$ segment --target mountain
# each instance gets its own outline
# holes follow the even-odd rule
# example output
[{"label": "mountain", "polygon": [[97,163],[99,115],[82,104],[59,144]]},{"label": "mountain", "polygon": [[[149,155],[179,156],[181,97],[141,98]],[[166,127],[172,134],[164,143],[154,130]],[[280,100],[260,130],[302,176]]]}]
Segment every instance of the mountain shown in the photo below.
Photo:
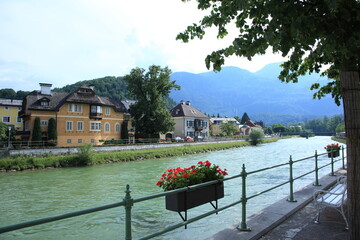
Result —
[{"label": "mountain", "polygon": [[[69,93],[75,90],[79,87],[83,85],[94,85],[94,89],[97,95],[112,98],[132,100],[135,99],[131,95],[127,90],[127,85],[123,78],[124,77],[120,77],[108,76],[106,77],[89,80],[80,81],[70,85],[67,85],[61,88],[54,88],[53,91],[58,92],[65,92]],[[166,106],[170,111],[173,107],[177,104],[169,97],[165,97],[164,99]]]},{"label": "mountain", "polygon": [[241,116],[246,111],[252,119],[257,121],[262,120],[268,125],[272,125],[264,119],[254,119],[254,116],[274,119],[270,122],[280,123],[281,118],[289,118],[289,116],[293,116],[295,122],[300,119],[306,120],[317,117],[338,115],[343,113],[342,108],[337,106],[331,97],[326,97],[320,100],[311,99],[314,92],[309,91],[312,83],[317,82],[324,84],[329,80],[316,74],[300,77],[298,83],[283,83],[277,78],[281,70],[280,63],[266,65],[263,69],[253,73],[237,67],[223,67],[220,72],[208,72],[196,74],[185,72],[176,72],[171,75],[171,80],[175,80],[181,87],[181,91],[172,91],[169,96],[177,102],[182,100],[189,101],[198,109],[210,115],[233,116]]}]

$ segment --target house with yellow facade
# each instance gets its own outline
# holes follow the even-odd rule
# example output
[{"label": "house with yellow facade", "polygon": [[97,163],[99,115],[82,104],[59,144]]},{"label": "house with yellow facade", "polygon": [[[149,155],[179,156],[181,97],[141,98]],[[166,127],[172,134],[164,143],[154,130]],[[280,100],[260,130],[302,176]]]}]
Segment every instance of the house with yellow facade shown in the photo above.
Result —
[{"label": "house with yellow facade", "polygon": [[211,118],[210,119],[210,130],[213,136],[217,136],[223,134],[223,132],[221,129],[222,124],[229,123],[229,122],[233,124],[236,128],[238,131],[240,123],[234,118],[230,118],[224,117],[225,118],[216,117],[218,118],[213,117]]},{"label": "house with yellow facade", "polygon": [[55,118],[57,135],[57,146],[63,147],[70,146],[77,146],[89,143],[96,145],[100,145],[107,140],[117,140],[121,139],[122,125],[124,121],[127,127],[122,129],[130,129],[131,125],[128,112],[130,106],[129,101],[124,101],[117,99],[113,99],[106,97],[97,96],[92,86],[82,86],[70,93],[52,92],[51,89],[52,84],[40,83],[41,90],[32,92],[24,97],[21,111],[18,115],[23,118],[24,126],[24,133],[22,137],[23,140],[32,141],[31,137],[34,126],[35,118],[40,118],[42,137],[44,141],[51,140],[47,138],[49,119]]},{"label": "house with yellow facade", "polygon": [[22,131],[23,127],[22,118],[18,117],[18,116],[19,111],[21,111],[22,104],[22,100],[10,99],[1,98],[0,101],[0,121],[6,125],[7,126],[17,131]]}]

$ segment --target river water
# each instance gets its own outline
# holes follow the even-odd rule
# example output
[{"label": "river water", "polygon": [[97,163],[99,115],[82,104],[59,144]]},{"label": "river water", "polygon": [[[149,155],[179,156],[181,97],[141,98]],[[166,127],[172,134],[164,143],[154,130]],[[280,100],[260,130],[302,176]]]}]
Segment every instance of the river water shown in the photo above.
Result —
[{"label": "river water", "polygon": [[[126,184],[130,184],[132,198],[136,198],[161,192],[162,190],[155,185],[162,173],[168,168],[181,167],[187,167],[206,160],[228,170],[229,177],[240,173],[244,163],[247,171],[252,171],[262,168],[288,162],[291,155],[294,160],[314,155],[316,149],[320,153],[325,153],[324,146],[334,142],[328,137],[314,137],[309,139],[301,138],[284,139],[276,142],[262,145],[177,157],[77,168],[53,169],[6,173],[0,173],[0,226],[8,225],[40,218],[57,215],[69,212],[122,201]],[[78,239],[124,239],[124,207],[113,209],[6,233],[0,235],[0,239]],[[135,204],[132,210],[132,230],[134,239],[150,234],[173,224],[181,222],[180,216],[175,212],[165,210],[164,197]],[[241,221],[241,204],[219,213],[208,217],[189,225],[188,229],[180,228],[155,239],[201,239],[212,235]],[[247,192],[248,196],[285,181],[289,179],[289,170],[287,166],[247,176]],[[249,200],[247,207],[247,217],[289,194],[289,185],[285,186]],[[219,201],[219,207],[224,206],[240,199],[241,191],[241,178],[225,182],[225,197]],[[294,164],[294,177],[314,169],[314,160],[311,159]],[[206,204],[188,211],[189,219],[212,209],[211,204]],[[298,190],[314,181],[314,176],[311,174],[295,182],[294,189]],[[328,164],[329,160],[326,155],[319,157],[319,165]],[[330,167],[320,170],[320,176],[327,174],[331,171]],[[334,169],[341,167],[341,163],[337,162]]]}]

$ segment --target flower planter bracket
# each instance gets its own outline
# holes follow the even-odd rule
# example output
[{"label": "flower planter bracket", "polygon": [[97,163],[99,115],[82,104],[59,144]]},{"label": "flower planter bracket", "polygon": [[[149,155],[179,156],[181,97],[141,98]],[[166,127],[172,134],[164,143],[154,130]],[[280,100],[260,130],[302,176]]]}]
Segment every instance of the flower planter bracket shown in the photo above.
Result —
[{"label": "flower planter bracket", "polygon": [[[224,196],[224,186],[222,181],[218,183],[195,189],[191,189],[186,191],[172,194],[166,196],[166,209],[169,210],[178,212],[178,213],[184,222],[187,221],[187,210],[197,206],[202,205],[206,203],[210,203],[214,208],[214,209],[218,209],[218,199],[223,198]],[[184,216],[182,213],[180,212],[184,212]],[[187,227],[185,224],[185,230]]]}]

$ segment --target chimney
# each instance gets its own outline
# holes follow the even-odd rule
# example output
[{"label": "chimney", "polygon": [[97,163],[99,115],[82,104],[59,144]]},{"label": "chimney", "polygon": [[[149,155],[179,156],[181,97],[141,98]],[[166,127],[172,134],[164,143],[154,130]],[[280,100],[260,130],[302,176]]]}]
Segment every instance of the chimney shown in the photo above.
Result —
[{"label": "chimney", "polygon": [[189,106],[191,105],[190,102],[190,101],[186,101],[186,105],[190,105]]},{"label": "chimney", "polygon": [[183,99],[182,101],[181,99],[180,104],[184,104],[185,103]]},{"label": "chimney", "polygon": [[89,88],[94,91],[95,85],[91,84],[90,86],[89,84]]},{"label": "chimney", "polygon": [[51,90],[52,84],[42,83],[39,84],[41,88],[41,94],[46,95],[51,95]]}]

